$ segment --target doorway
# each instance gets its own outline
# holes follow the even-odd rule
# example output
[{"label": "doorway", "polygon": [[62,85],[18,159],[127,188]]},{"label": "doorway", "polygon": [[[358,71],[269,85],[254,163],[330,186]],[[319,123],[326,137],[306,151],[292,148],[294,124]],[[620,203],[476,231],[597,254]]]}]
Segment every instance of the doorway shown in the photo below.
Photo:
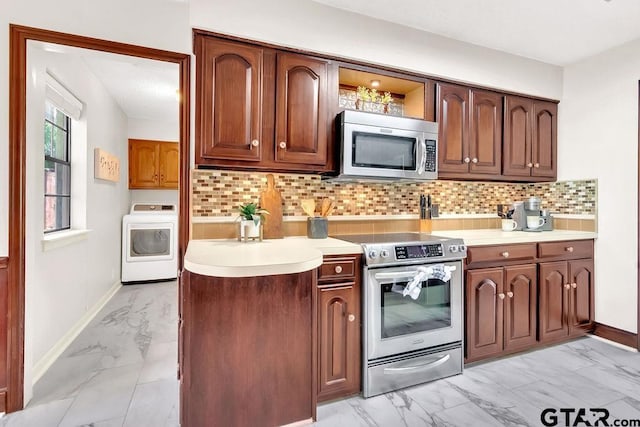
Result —
[{"label": "doorway", "polygon": [[7,364],[7,372],[5,412],[12,412],[20,409],[24,406],[25,280],[26,191],[27,149],[26,136],[27,114],[27,42],[34,41],[149,59],[177,64],[179,71],[179,144],[180,160],[179,183],[179,222],[178,249],[179,269],[189,234],[189,138],[189,103],[190,55],[73,35],[26,27],[10,25],[10,63],[9,164],[9,252],[8,269],[7,327],[8,337],[6,346]]}]

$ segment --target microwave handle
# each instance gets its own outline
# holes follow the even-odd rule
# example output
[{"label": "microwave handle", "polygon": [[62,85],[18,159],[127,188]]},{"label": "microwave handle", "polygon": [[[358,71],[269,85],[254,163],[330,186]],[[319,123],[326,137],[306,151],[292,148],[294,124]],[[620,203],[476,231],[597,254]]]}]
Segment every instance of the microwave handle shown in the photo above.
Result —
[{"label": "microwave handle", "polygon": [[418,164],[418,168],[417,171],[418,175],[422,175],[425,172],[427,156],[426,143],[424,139],[421,139],[419,145],[420,143],[420,156]]}]

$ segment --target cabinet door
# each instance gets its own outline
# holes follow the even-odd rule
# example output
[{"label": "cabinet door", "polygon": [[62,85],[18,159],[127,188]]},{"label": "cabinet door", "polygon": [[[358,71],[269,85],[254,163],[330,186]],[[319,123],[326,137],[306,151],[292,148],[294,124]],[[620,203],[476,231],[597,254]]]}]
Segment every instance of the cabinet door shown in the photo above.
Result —
[{"label": "cabinet door", "polygon": [[354,282],[350,282],[318,288],[318,336],[319,344],[318,373],[319,377],[318,386],[318,400],[326,400],[360,392],[360,368],[360,293],[359,286]]},{"label": "cabinet door", "polygon": [[532,161],[533,163],[532,176],[556,178],[557,150],[557,104],[551,102],[535,101],[533,105],[532,149]]},{"label": "cabinet door", "polygon": [[521,349],[533,346],[536,342],[537,320],[537,273],[535,264],[505,267],[505,292],[506,296],[504,310],[504,350]]},{"label": "cabinet door", "polygon": [[466,337],[465,343],[467,362],[498,354],[503,350],[503,268],[492,268],[488,269],[470,270],[466,272],[466,319],[465,323]]},{"label": "cabinet door", "polygon": [[275,158],[277,162],[324,165],[327,161],[328,138],[330,134],[327,116],[327,90],[328,66],[327,62],[300,55],[287,53],[278,53],[277,57],[276,86],[276,121]]},{"label": "cabinet door", "polygon": [[159,171],[160,169],[159,186],[162,188],[178,189],[179,179],[179,144],[167,142],[161,142],[159,145]]},{"label": "cabinet door", "polygon": [[471,109],[469,155],[471,157],[470,172],[481,174],[500,175],[501,171],[502,149],[502,96],[495,93],[476,90],[473,90],[471,94]]},{"label": "cabinet door", "polygon": [[572,335],[579,335],[592,328],[594,319],[593,259],[586,259],[582,260],[569,261],[569,269],[571,280],[571,287],[569,303],[569,333]]},{"label": "cabinet door", "polygon": [[503,146],[503,175],[512,176],[530,176],[533,165],[531,157],[531,128],[532,100],[520,97],[507,95],[505,98],[504,121]]},{"label": "cabinet door", "polygon": [[568,336],[568,323],[567,316],[569,293],[569,279],[567,261],[544,263],[539,264],[539,341],[544,342]]},{"label": "cabinet door", "polygon": [[196,89],[199,101],[195,104],[197,108],[196,139],[196,162],[202,159],[222,159],[252,161],[259,161],[261,157],[261,137],[262,121],[261,117],[263,49],[251,46],[199,36],[195,38],[195,50],[197,59],[196,78]]},{"label": "cabinet door", "polygon": [[157,188],[159,181],[159,150],[157,141],[133,140],[129,140],[129,189],[136,189]]},{"label": "cabinet door", "polygon": [[437,100],[439,129],[438,156],[438,171],[444,173],[449,172],[468,173],[470,160],[468,135],[469,105],[469,91],[468,87],[439,83],[437,87]]}]

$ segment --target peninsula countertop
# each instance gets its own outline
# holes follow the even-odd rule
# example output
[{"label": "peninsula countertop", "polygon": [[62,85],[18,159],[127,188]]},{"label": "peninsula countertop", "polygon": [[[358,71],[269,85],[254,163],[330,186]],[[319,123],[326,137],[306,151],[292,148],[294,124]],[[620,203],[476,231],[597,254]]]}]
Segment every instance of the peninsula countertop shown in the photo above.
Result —
[{"label": "peninsula countertop", "polygon": [[241,242],[234,240],[190,240],[184,259],[184,267],[194,273],[208,276],[225,277],[248,277],[298,273],[316,268],[322,264],[324,255],[360,254],[362,250],[359,245],[332,238],[320,239],[311,239],[304,237],[290,237],[283,239],[271,239],[260,242]]}]

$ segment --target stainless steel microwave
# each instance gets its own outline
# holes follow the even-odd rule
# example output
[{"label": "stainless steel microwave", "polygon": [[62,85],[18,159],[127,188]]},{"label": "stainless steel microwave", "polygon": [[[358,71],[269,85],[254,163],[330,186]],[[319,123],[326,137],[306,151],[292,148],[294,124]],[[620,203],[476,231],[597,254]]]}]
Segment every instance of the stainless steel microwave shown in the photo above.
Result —
[{"label": "stainless steel microwave", "polygon": [[438,127],[437,123],[411,118],[350,110],[346,110],[337,115],[337,133],[340,139],[340,172],[338,179],[346,180],[369,179],[392,179],[425,180],[437,179],[437,145]]}]

